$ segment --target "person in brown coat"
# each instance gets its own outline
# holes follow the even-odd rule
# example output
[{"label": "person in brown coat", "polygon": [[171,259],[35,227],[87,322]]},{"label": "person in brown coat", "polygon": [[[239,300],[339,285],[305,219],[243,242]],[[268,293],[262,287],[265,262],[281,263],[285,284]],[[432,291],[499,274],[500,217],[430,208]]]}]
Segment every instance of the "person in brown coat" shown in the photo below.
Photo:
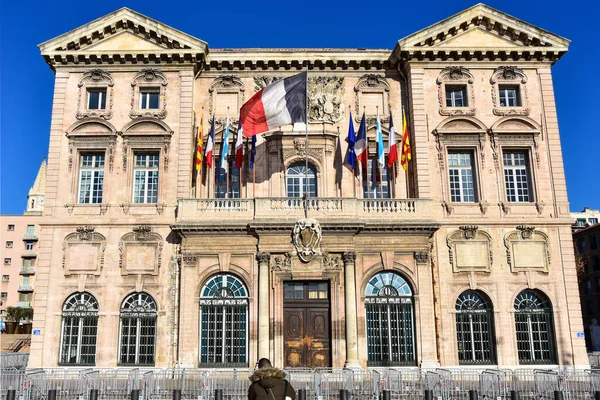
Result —
[{"label": "person in brown coat", "polygon": [[294,400],[296,399],[296,394],[294,388],[285,378],[286,373],[279,369],[272,367],[270,360],[266,358],[263,358],[258,361],[258,368],[249,378],[252,383],[248,390],[248,400],[287,400],[286,396]]}]

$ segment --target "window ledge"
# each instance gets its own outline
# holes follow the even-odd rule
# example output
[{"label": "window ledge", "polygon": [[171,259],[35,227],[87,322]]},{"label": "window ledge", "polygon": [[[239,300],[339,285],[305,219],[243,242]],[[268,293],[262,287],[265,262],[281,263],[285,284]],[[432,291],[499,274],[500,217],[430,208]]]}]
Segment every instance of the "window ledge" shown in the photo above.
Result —
[{"label": "window ledge", "polygon": [[515,106],[517,107],[494,107],[493,110],[493,114],[499,116],[526,116],[530,114],[530,109],[527,107],[519,106]]},{"label": "window ledge", "polygon": [[121,203],[120,206],[125,214],[140,215],[162,215],[166,205],[165,203]]}]

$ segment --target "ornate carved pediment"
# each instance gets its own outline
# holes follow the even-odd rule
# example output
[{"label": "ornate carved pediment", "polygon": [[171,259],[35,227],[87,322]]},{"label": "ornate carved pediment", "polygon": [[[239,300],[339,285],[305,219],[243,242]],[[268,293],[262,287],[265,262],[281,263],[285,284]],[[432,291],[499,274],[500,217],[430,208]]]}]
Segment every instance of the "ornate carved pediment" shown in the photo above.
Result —
[{"label": "ornate carved pediment", "polygon": [[447,243],[449,255],[449,261],[453,268],[454,272],[477,271],[489,272],[493,263],[492,240],[490,235],[486,232],[479,229],[478,226],[461,226],[459,229],[448,234],[447,239]]},{"label": "ornate carved pediment", "polygon": [[[113,114],[112,110],[113,106],[113,91],[114,83],[111,75],[106,71],[99,69],[94,69],[84,73],[78,84],[78,97],[76,118],[79,119],[94,117],[109,120]],[[104,96],[107,97],[104,99],[105,109],[88,109],[88,90],[105,89]]]},{"label": "ornate carved pediment", "polygon": [[[440,114],[446,116],[458,116],[465,115],[472,116],[477,112],[474,106],[475,102],[473,84],[474,78],[470,71],[467,68],[459,66],[451,66],[443,69],[436,80],[438,87],[438,97],[440,109],[439,110]],[[446,85],[462,86],[465,90],[466,99],[464,99],[467,103],[465,107],[451,107],[447,106],[446,97]]]},{"label": "ornate carved pediment", "polygon": [[62,261],[62,265],[65,275],[82,274],[99,275],[104,263],[104,254],[106,247],[106,238],[101,234],[95,231],[95,226],[81,226],[76,228],[76,231],[66,236],[63,242],[62,248],[63,254]]},{"label": "ornate carved pediment", "polygon": [[[365,111],[367,118],[367,124],[374,124],[376,120],[377,110],[379,110],[380,118],[383,123],[389,121],[389,112],[390,108],[389,99],[390,86],[384,76],[377,74],[366,74],[360,78],[354,88],[355,94],[355,118],[358,123],[362,117],[363,111]],[[374,107],[378,104],[378,108]]]},{"label": "ornate carved pediment", "polygon": [[439,124],[431,133],[435,136],[436,144],[436,149],[438,153],[438,160],[441,170],[445,170],[445,159],[446,147],[449,145],[458,145],[467,147],[471,146],[479,149],[477,160],[481,159],[481,168],[485,168],[485,151],[484,151],[487,135],[487,127],[479,120],[473,117],[467,116],[454,116],[446,119]]},{"label": "ornate carved pediment", "polygon": [[[138,72],[131,83],[132,90],[131,93],[131,103],[130,118],[153,117],[161,119],[165,118],[167,114],[166,89],[168,82],[165,76],[161,71],[149,67]],[[140,88],[149,87],[148,86],[159,89],[159,109],[140,109],[139,104]]]},{"label": "ornate carved pediment", "polygon": [[119,252],[120,256],[119,263],[122,275],[135,275],[142,274],[157,275],[161,264],[161,255],[163,244],[163,238],[157,233],[153,232],[150,226],[144,225],[140,225],[133,228],[131,232],[123,235],[119,243]]},{"label": "ornate carved pediment", "polygon": [[504,242],[507,254],[507,262],[513,272],[530,271],[537,271],[548,272],[550,265],[550,256],[548,236],[544,233],[531,226],[521,225],[516,227],[515,231],[510,232],[505,235]]},{"label": "ornate carved pediment", "polygon": [[334,124],[340,121],[343,116],[343,108],[342,104],[344,95],[344,77],[339,77],[309,76],[308,81],[308,99],[309,103],[308,116],[310,122],[322,122]]},{"label": "ornate carved pediment", "polygon": [[499,151],[499,147],[508,144],[515,146],[533,148],[533,152],[536,162],[536,164],[539,168],[540,162],[539,143],[542,130],[542,126],[529,117],[521,116],[504,116],[497,121],[489,130],[490,140],[496,168],[500,168]]},{"label": "ornate carved pediment", "polygon": [[[517,116],[515,115],[526,116],[531,112],[528,106],[527,77],[521,68],[514,66],[500,66],[494,70],[490,79],[492,100],[494,108],[492,110],[494,115],[503,116]],[[518,86],[518,94],[520,106],[508,106],[500,103],[500,88],[504,85]]]},{"label": "ornate carved pediment", "polygon": [[297,221],[293,229],[292,236],[292,242],[295,248],[297,254],[301,261],[308,263],[316,256],[322,255],[320,247],[322,239],[322,230],[318,221],[310,218],[306,218]]},{"label": "ornate carved pediment", "polygon": [[130,148],[143,148],[144,150],[155,149],[161,149],[163,160],[162,164],[165,171],[168,171],[169,162],[170,158],[169,154],[171,139],[174,133],[166,123],[154,117],[141,117],[126,124],[120,134],[123,138],[122,145],[122,165],[123,171],[127,171],[127,163]]},{"label": "ornate carved pediment", "polygon": [[99,117],[88,117],[75,123],[67,129],[66,136],[69,139],[68,144],[68,150],[69,154],[68,163],[69,171],[72,170],[74,158],[77,158],[77,150],[93,150],[91,151],[103,150],[107,152],[107,159],[110,173],[112,172],[114,163],[114,151],[116,146],[117,132],[113,125],[109,122]]}]

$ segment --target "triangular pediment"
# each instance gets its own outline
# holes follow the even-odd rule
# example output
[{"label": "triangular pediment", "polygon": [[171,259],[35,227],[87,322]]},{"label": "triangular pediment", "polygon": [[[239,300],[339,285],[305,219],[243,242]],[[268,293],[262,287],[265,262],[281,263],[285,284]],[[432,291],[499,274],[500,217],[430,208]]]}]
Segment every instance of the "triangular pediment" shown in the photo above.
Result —
[{"label": "triangular pediment", "polygon": [[184,60],[195,62],[197,58],[204,57],[208,51],[208,44],[203,41],[127,8],[122,8],[116,11],[43,43],[38,46],[42,54],[51,65],[58,59],[63,62],[80,61],[82,57],[97,57],[101,59],[117,56],[123,58],[122,54],[147,56],[151,54],[162,59],[173,57],[180,62]]},{"label": "triangular pediment", "polygon": [[438,50],[447,55],[452,51],[460,53],[466,51],[483,54],[490,52],[515,52],[548,55],[555,58],[559,57],[567,51],[570,41],[483,4],[478,4],[472,7],[446,19],[399,40],[394,50],[395,56],[401,58],[418,54],[435,54]]}]

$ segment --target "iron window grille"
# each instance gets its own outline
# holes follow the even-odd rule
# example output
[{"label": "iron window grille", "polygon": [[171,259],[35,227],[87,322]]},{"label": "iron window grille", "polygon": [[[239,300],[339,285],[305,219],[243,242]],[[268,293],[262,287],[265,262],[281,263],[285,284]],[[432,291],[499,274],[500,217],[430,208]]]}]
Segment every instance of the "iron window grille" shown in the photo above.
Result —
[{"label": "iron window grille", "polygon": [[365,292],[366,326],[367,336],[368,366],[416,365],[414,311],[413,302],[413,293],[407,282],[399,275],[389,272],[384,272],[376,275],[369,280]]},{"label": "iron window grille", "polygon": [[519,364],[552,364],[556,363],[556,354],[553,333],[553,321],[552,308],[547,299],[543,298],[540,294],[532,290],[524,290],[517,295],[514,303],[517,344]]},{"label": "iron window grille", "polygon": [[221,367],[248,366],[248,292],[244,284],[236,277],[226,274],[221,274],[213,277],[206,282],[201,291],[199,300],[200,308],[200,340],[199,366]]},{"label": "iron window grille", "polygon": [[286,174],[287,194],[288,197],[304,197],[305,191],[308,193],[308,197],[316,197],[317,195],[316,174],[314,169],[310,165],[308,168],[308,174],[306,174],[307,170],[305,164],[296,164],[289,167]]},{"label": "iron window grille", "polygon": [[80,292],[72,295],[66,300],[63,306],[62,319],[62,330],[60,364],[67,365],[95,365],[97,333],[98,315],[99,307],[96,298],[92,295],[86,292]]},{"label": "iron window grille", "polygon": [[462,293],[458,298],[456,302],[456,324],[459,364],[495,364],[495,352],[493,326],[493,311],[489,302],[478,292],[469,290]]},{"label": "iron window grille", "polygon": [[529,162],[526,152],[522,151],[508,151],[503,153],[503,160],[505,181],[507,200],[510,202],[530,202],[529,166]]},{"label": "iron window grille", "polygon": [[120,328],[119,361],[121,364],[154,365],[155,361],[156,328],[157,310],[157,305],[153,297],[146,293],[141,292],[129,295],[122,303],[120,313]]},{"label": "iron window grille", "polygon": [[102,203],[103,185],[104,174],[105,156],[102,154],[86,154],[81,156],[80,166],[79,189],[78,203],[83,204],[95,204]]}]

